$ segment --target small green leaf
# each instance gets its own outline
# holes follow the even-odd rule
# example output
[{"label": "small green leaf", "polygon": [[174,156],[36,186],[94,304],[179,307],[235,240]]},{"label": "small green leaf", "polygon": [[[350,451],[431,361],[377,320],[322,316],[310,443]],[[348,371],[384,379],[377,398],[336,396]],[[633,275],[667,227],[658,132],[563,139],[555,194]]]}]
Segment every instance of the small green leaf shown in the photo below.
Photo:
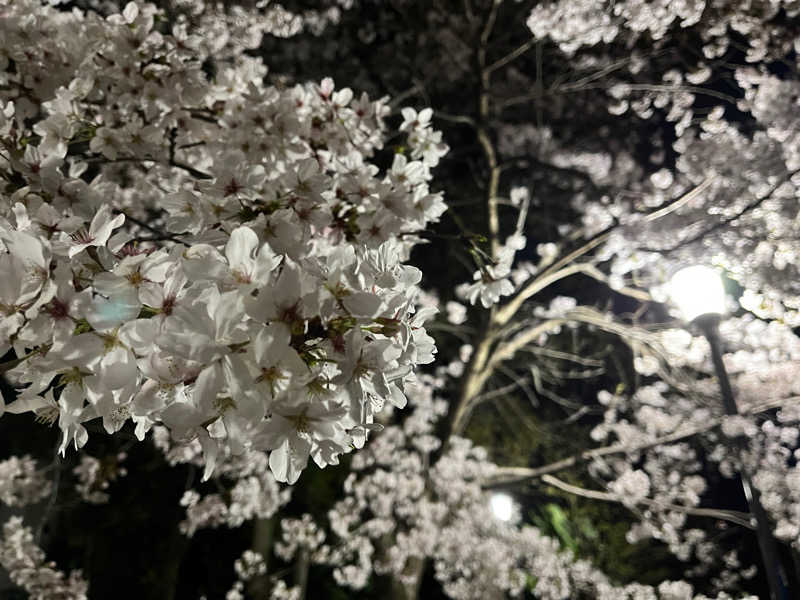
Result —
[{"label": "small green leaf", "polygon": [[76,321],[76,325],[72,335],[78,335],[89,332],[93,331],[92,327],[86,319],[81,319]]}]

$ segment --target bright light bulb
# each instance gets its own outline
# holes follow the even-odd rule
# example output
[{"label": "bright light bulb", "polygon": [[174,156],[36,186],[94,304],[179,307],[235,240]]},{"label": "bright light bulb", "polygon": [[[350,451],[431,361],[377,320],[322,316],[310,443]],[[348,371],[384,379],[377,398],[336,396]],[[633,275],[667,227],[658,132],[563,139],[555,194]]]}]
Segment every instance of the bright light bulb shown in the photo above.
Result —
[{"label": "bright light bulb", "polygon": [[726,305],[725,292],[719,273],[714,269],[703,266],[693,266],[679,270],[672,278],[670,284],[670,296],[681,312],[684,319],[691,321],[702,315],[709,314],[724,314]]},{"label": "bright light bulb", "polygon": [[513,503],[512,499],[509,495],[502,493],[495,493],[490,500],[490,508],[495,518],[502,521],[510,521],[513,514]]}]

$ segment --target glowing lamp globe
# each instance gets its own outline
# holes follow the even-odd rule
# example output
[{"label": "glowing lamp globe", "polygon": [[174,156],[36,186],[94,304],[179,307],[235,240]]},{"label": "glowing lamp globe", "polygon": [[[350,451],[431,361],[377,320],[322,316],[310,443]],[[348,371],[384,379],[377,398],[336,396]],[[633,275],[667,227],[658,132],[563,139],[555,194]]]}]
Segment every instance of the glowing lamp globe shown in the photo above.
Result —
[{"label": "glowing lamp globe", "polygon": [[491,496],[490,501],[490,508],[495,518],[501,521],[510,521],[513,515],[513,500],[509,495],[502,493],[496,493]]},{"label": "glowing lamp globe", "polygon": [[700,265],[684,268],[674,274],[670,283],[670,297],[677,306],[685,320],[690,322],[704,315],[720,315],[724,313],[726,308],[726,299],[723,284],[719,273],[714,269]]}]

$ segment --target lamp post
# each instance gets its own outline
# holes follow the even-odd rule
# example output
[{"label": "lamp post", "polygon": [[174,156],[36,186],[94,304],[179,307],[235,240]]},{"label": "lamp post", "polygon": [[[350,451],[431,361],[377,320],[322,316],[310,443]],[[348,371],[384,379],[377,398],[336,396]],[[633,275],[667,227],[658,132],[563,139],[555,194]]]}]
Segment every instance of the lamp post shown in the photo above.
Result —
[{"label": "lamp post", "polygon": [[[686,320],[698,327],[708,341],[726,415],[739,415],[738,410],[730,382],[722,357],[719,329],[719,322],[725,310],[725,293],[719,274],[711,268],[700,266],[691,266],[678,271],[671,280],[670,295]],[[768,516],[760,502],[758,490],[752,485],[751,478],[744,464],[745,444],[737,438],[733,443],[739,454],[741,463],[740,476],[744,494],[756,523],[756,529],[760,552],[766,571],[771,600],[783,600],[790,597],[786,583],[787,579],[780,561],[777,544],[770,529]]]},{"label": "lamp post", "polygon": [[507,522],[512,519],[514,511],[513,501],[511,497],[504,493],[494,493],[490,499],[490,509],[494,517],[500,521]]}]

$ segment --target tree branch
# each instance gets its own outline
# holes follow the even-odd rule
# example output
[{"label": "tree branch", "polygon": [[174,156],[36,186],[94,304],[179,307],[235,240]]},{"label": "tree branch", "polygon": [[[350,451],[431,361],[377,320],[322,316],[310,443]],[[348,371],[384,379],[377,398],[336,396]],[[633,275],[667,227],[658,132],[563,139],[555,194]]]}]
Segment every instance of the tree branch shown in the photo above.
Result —
[{"label": "tree branch", "polygon": [[544,333],[566,323],[568,319],[556,319],[543,322],[536,326],[524,331],[496,349],[490,356],[489,349],[492,338],[485,336],[470,365],[469,371],[462,390],[451,428],[452,434],[459,435],[465,428],[472,410],[487,381],[501,362],[513,356],[516,351],[534,340]]},{"label": "tree branch", "polygon": [[532,38],[503,57],[499,59],[487,67],[487,71],[490,73],[505,66],[526,52],[538,42],[537,38]]},{"label": "tree branch", "polygon": [[[489,169],[489,181],[486,190],[487,216],[492,260],[497,260],[500,248],[499,235],[498,194],[500,171],[497,156],[487,125],[490,111],[490,87],[491,73],[487,68],[486,62],[489,39],[495,23],[501,0],[493,0],[489,14],[481,32],[476,53],[476,59],[480,76],[480,88],[478,100],[478,118],[476,126],[477,137],[485,156]],[[493,306],[479,342],[467,367],[459,397],[449,417],[448,430],[444,437],[446,445],[452,435],[459,435],[471,410],[471,401],[481,393],[485,380],[480,375],[484,367],[494,340],[494,331],[492,326],[494,311]]]},{"label": "tree branch", "polygon": [[480,37],[477,53],[477,59],[480,75],[480,89],[478,106],[479,124],[477,130],[478,140],[484,152],[490,171],[487,195],[488,224],[492,258],[496,261],[499,251],[499,219],[497,205],[500,170],[498,164],[496,152],[487,125],[490,112],[490,101],[491,71],[486,64],[488,48],[488,42],[492,32],[501,0],[494,0]]},{"label": "tree branch", "polygon": [[800,172],[800,168],[788,172],[784,178],[774,184],[766,194],[748,205],[736,214],[721,220],[699,233],[669,248],[665,249],[642,248],[640,250],[659,253],[665,255],[672,253],[682,247],[701,240],[709,234],[717,230],[727,226],[736,221],[749,212],[757,208],[767,200],[785,183],[790,180]]},{"label": "tree branch", "polygon": [[[564,256],[543,271],[523,288],[494,314],[494,325],[503,326],[514,316],[524,302],[529,298],[556,281],[578,272],[583,272],[588,275],[605,282],[609,279],[594,267],[574,265],[566,266],[577,258],[586,254],[598,246],[607,241],[611,234],[620,225],[613,225],[592,238],[582,246]],[[667,215],[676,210],[700,194],[715,180],[711,176],[695,188],[667,206],[649,213],[645,218],[646,222],[651,222]],[[630,288],[625,288],[625,292],[619,292],[643,300],[650,300],[649,294]]]},{"label": "tree branch", "polygon": [[[730,510],[699,508],[673,504],[646,499],[640,499],[635,503],[660,510],[676,511],[695,516],[710,517],[731,522],[749,529],[756,529],[750,521],[751,513]],[[542,481],[566,492],[588,498],[609,502],[624,503],[622,497],[615,494],[586,489],[566,483],[550,475],[543,475]]]},{"label": "tree branch", "polygon": [[[635,454],[661,445],[679,442],[719,427],[724,420],[720,417],[694,427],[681,429],[677,431],[642,444],[632,446],[624,443],[618,443],[585,451],[536,468],[518,467],[506,467],[500,468],[484,483],[483,488],[491,488],[520,483],[540,478],[601,457],[619,454]],[[747,411],[743,411],[742,415],[754,415],[781,407],[799,401],[800,397],[770,401],[756,406]]]},{"label": "tree branch", "polygon": [[494,323],[497,327],[501,327],[509,322],[527,299],[559,280],[584,270],[579,264],[565,265],[608,239],[608,233],[595,238],[580,248],[572,252],[538,275],[515,295],[510,301],[497,310],[494,317]]},{"label": "tree branch", "polygon": [[155,234],[160,237],[150,240],[141,240],[144,241],[168,240],[182,245],[184,242],[177,238],[158,229],[139,219],[133,217],[120,210],[116,209],[112,212],[116,214],[123,214],[128,222],[129,221]]}]

